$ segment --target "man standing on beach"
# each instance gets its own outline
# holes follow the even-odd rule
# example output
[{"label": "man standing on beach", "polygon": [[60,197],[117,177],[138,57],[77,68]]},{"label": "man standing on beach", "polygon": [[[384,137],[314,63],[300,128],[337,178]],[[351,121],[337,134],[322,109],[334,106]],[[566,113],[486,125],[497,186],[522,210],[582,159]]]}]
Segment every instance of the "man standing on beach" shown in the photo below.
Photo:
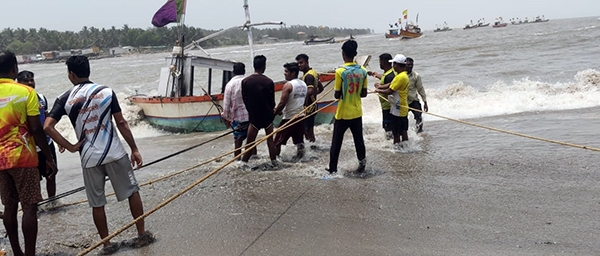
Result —
[{"label": "man standing on beach", "polygon": [[246,140],[249,122],[248,111],[247,111],[242,98],[242,90],[241,85],[244,78],[245,70],[245,65],[240,62],[233,64],[233,73],[235,76],[226,84],[223,102],[223,111],[222,116],[227,126],[233,128],[234,142],[234,150],[235,148],[234,157],[238,157],[241,152],[241,147],[245,138]]},{"label": "man standing on beach", "polygon": [[[388,86],[394,78],[396,74],[393,68],[391,63],[389,62],[392,58],[391,54],[387,53],[379,55],[379,60],[380,68],[385,72],[382,74],[378,74],[377,72],[373,72],[369,71],[368,74],[374,77],[380,79],[380,81],[374,85],[376,89],[381,86]],[[392,129],[390,124],[392,118],[390,112],[391,105],[386,99],[388,96],[380,93],[379,99],[382,110],[382,124],[383,128],[386,133],[386,138],[391,140],[392,136]]]},{"label": "man standing on beach", "polygon": [[[37,211],[37,203],[42,200],[40,188],[38,165],[38,156],[35,150],[36,144],[40,148],[46,160],[47,169],[49,173],[48,177],[52,178],[57,171],[49,149],[40,119],[40,107],[36,93],[33,88],[15,82],[18,72],[18,66],[16,56],[11,52],[3,50],[0,54],[0,198],[4,206],[3,221],[11,246],[14,255],[35,255],[35,248],[38,230]],[[23,210],[22,226],[25,248],[24,253],[19,243],[17,212],[19,201]]]},{"label": "man standing on beach", "polygon": [[294,160],[296,161],[300,160],[304,154],[304,145],[303,140],[305,128],[304,120],[302,119],[305,115],[304,111],[304,105],[306,98],[308,89],[306,83],[299,79],[298,80],[299,68],[298,63],[292,62],[284,65],[284,75],[287,82],[283,85],[281,98],[277,106],[274,111],[276,115],[283,114],[282,120],[280,124],[280,128],[287,123],[296,123],[278,132],[275,138],[276,153],[278,156],[281,150],[281,144],[285,145],[288,139],[292,137],[294,145],[298,148]]},{"label": "man standing on beach", "polygon": [[[426,98],[426,94],[422,82],[421,77],[418,73],[413,71],[414,61],[412,58],[408,57],[406,60],[406,71],[410,81],[409,89],[408,94],[408,106],[411,108],[421,110],[428,113],[428,107]],[[416,127],[417,133],[423,132],[422,112],[410,109],[411,113],[412,112],[416,122]],[[418,97],[417,92],[421,97],[423,101],[423,108],[422,108]]]},{"label": "man standing on beach", "polygon": [[[242,84],[242,97],[249,115],[249,124],[247,137],[246,148],[250,148],[252,143],[254,142],[260,129],[264,129],[266,134],[269,135],[273,132],[274,111],[275,107],[274,84],[273,80],[264,75],[266,68],[266,57],[262,55],[258,55],[254,57],[253,64],[255,73],[243,79]],[[277,165],[276,158],[276,153],[273,138],[274,137],[270,136],[266,139],[272,166]],[[247,162],[252,154],[252,150],[244,154],[242,158],[242,162]]]},{"label": "man standing on beach", "polygon": [[407,129],[408,131],[408,105],[407,101],[409,84],[409,79],[406,73],[406,57],[401,54],[397,54],[391,61],[394,69],[397,74],[388,86],[379,86],[376,90],[376,92],[388,95],[388,99],[391,105],[390,112],[392,116],[392,130],[394,138],[393,143],[399,147],[402,147],[400,139],[401,136],[402,141],[408,141]]},{"label": "man standing on beach", "polygon": [[[51,171],[46,168],[46,160],[44,154],[41,153],[41,149],[37,146],[36,148],[38,155],[38,168],[40,176],[40,179],[45,178],[46,180],[46,187],[47,193],[49,198],[56,196],[56,177],[48,178]],[[17,78],[17,82],[27,85],[34,89],[36,88],[34,77],[34,73],[26,70],[25,70],[18,73]],[[43,95],[37,92],[38,99],[40,106],[40,119],[42,126],[48,114],[48,103],[47,98]],[[54,163],[57,163],[56,150],[53,142],[49,136],[46,136],[47,141]]]},{"label": "man standing on beach", "polygon": [[359,162],[358,173],[364,172],[366,165],[366,150],[364,142],[362,124],[362,109],[361,98],[366,97],[368,84],[367,75],[367,70],[363,67],[354,62],[354,58],[357,54],[358,43],[353,40],[348,40],[342,46],[342,57],[345,63],[342,67],[335,70],[335,92],[334,97],[339,100],[335,116],[331,147],[330,152],[330,159],[328,171],[333,174],[337,171],[337,166],[345,131],[349,128],[352,133],[357,155]]},{"label": "man standing on beach", "polygon": [[[44,130],[55,142],[69,151],[74,152],[79,150],[82,164],[84,184],[89,205],[93,208],[93,219],[99,234],[102,239],[108,236],[107,220],[104,207],[106,203],[105,190],[105,176],[109,177],[118,201],[128,199],[131,213],[134,219],[138,218],[144,213],[138,185],[133,172],[132,163],[138,168],[142,166],[142,158],[127,122],[124,118],[116,96],[113,90],[106,86],[95,84],[89,80],[90,66],[86,56],[72,56],[66,62],[68,73],[68,77],[74,87],[65,92],[58,97],[45,122]],[[68,116],[80,141],[74,145],[65,139],[54,127],[64,114]],[[134,247],[142,247],[154,241],[154,236],[145,230],[143,219],[136,223],[138,237],[133,240]],[[110,254],[116,252],[119,248],[119,244],[112,244],[108,240],[102,249],[101,254]],[[112,120],[113,118],[119,131],[132,151],[130,160],[120,140]]]},{"label": "man standing on beach", "polygon": [[315,142],[314,127],[315,118],[316,114],[312,115],[312,113],[316,112],[318,107],[315,102],[318,94],[322,92],[324,88],[320,81],[319,81],[317,72],[309,66],[309,56],[305,54],[298,54],[295,59],[296,60],[300,70],[304,73],[302,79],[306,84],[308,89],[304,106],[309,107],[305,112],[306,115],[311,115],[311,116],[305,119],[305,125],[306,131],[305,135],[306,139],[310,142]]}]

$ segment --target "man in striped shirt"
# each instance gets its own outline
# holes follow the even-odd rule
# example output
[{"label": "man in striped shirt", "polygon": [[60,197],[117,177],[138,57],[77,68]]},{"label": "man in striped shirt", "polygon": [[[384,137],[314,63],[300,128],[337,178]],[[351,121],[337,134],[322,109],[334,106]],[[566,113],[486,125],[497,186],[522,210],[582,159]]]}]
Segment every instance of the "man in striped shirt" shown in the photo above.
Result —
[{"label": "man in striped shirt", "polygon": [[233,69],[233,74],[235,75],[226,85],[224,94],[222,118],[223,118],[227,126],[233,128],[234,141],[235,149],[234,156],[237,157],[241,154],[241,147],[247,136],[247,132],[249,123],[249,119],[248,112],[244,104],[241,87],[245,72],[245,65],[240,62],[234,64]]}]

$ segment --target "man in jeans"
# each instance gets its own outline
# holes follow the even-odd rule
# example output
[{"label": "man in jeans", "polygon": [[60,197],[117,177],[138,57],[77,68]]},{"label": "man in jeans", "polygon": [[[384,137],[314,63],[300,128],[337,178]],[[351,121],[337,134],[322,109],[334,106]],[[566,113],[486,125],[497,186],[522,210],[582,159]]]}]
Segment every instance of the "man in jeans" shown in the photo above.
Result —
[{"label": "man in jeans", "polygon": [[245,65],[240,62],[234,64],[233,69],[233,73],[235,76],[226,84],[223,102],[223,111],[222,116],[227,126],[233,128],[234,142],[234,157],[238,158],[241,153],[241,147],[245,138],[246,140],[249,121],[248,112],[244,104],[242,96],[241,85],[244,78],[245,70]]}]

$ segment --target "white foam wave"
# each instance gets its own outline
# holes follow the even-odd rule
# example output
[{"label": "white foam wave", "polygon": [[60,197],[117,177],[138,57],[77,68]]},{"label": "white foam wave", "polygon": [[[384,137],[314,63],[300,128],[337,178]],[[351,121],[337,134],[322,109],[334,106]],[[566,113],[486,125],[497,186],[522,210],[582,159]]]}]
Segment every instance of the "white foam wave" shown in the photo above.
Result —
[{"label": "white foam wave", "polygon": [[[499,81],[486,86],[481,89],[466,85],[461,82],[456,83],[437,89],[426,88],[428,100],[429,112],[449,118],[461,119],[485,117],[536,111],[548,111],[574,109],[600,106],[600,71],[593,69],[587,69],[577,73],[572,82],[564,83],[549,83],[527,79],[514,80],[511,85]],[[363,122],[368,123],[381,123],[381,112],[378,97],[374,94],[370,94],[363,102]],[[430,121],[443,119],[429,115],[424,115],[424,120]],[[409,120],[413,123],[412,114],[409,114]]]}]

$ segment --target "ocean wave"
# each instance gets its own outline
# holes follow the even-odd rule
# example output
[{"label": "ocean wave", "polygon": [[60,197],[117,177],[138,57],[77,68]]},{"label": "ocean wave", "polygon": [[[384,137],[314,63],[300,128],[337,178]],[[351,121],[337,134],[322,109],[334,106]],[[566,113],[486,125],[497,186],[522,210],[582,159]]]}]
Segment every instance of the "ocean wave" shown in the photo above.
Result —
[{"label": "ocean wave", "polygon": [[[577,73],[572,82],[560,83],[549,83],[527,79],[515,80],[510,85],[500,81],[484,86],[474,86],[466,85],[462,82],[453,83],[442,88],[432,89],[426,89],[429,111],[434,114],[449,118],[462,119],[496,116],[519,113],[542,111],[550,111],[585,108],[600,106],[600,71],[593,69],[586,69]],[[363,100],[363,119],[365,123],[381,123],[381,111],[379,107],[378,97],[370,96]],[[424,114],[425,121],[444,120],[441,118]]]},{"label": "ocean wave", "polygon": [[577,73],[572,82],[562,83],[550,83],[526,79],[516,80],[509,84],[499,81],[480,88],[466,85],[460,82],[438,89],[427,89],[428,101],[431,113],[453,118],[472,118],[510,114],[534,111],[545,111],[574,109],[600,106],[600,93],[598,89],[600,84],[600,71],[593,69],[587,69]]}]

